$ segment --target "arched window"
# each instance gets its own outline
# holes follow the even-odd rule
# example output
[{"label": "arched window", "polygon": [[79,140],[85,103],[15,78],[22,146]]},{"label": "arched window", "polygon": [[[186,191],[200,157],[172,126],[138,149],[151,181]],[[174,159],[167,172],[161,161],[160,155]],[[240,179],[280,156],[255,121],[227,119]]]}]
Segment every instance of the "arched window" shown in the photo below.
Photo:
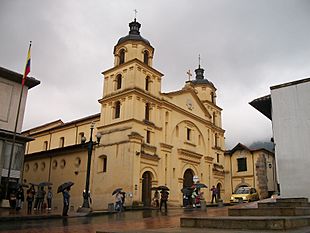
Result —
[{"label": "arched window", "polygon": [[148,61],[149,55],[148,51],[145,50],[144,53],[144,63],[148,65]]},{"label": "arched window", "polygon": [[215,103],[215,93],[213,92],[210,93],[211,97],[211,102],[214,103]]},{"label": "arched window", "polygon": [[149,120],[150,106],[150,104],[148,103],[146,103],[145,108],[145,120]]},{"label": "arched window", "polygon": [[120,61],[119,59],[119,65],[123,64],[125,61],[125,51],[123,48],[120,52],[119,57]]},{"label": "arched window", "polygon": [[148,91],[149,91],[150,80],[149,76],[147,76],[145,82],[145,90]]},{"label": "arched window", "polygon": [[216,124],[216,115],[214,111],[213,114],[213,124]]},{"label": "arched window", "polygon": [[118,74],[116,78],[116,87],[117,91],[119,89],[121,89],[122,83],[122,78],[121,74]]},{"label": "arched window", "polygon": [[120,101],[117,101],[115,104],[115,112],[114,117],[115,119],[120,117]]}]

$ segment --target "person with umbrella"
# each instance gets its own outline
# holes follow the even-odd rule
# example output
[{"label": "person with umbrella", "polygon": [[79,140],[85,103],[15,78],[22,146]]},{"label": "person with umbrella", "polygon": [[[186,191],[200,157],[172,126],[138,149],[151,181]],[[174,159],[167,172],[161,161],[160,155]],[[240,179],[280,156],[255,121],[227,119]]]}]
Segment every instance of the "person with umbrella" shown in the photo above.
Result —
[{"label": "person with umbrella", "polygon": [[167,189],[163,189],[161,192],[160,207],[160,211],[161,211],[163,204],[165,208],[165,212],[167,212],[167,202],[169,194],[168,190]]},{"label": "person with umbrella", "polygon": [[112,195],[116,194],[115,199],[115,210],[121,212],[123,208],[123,196],[122,191],[121,193],[122,188],[119,188],[115,190],[114,191],[112,194]]},{"label": "person with umbrella", "polygon": [[70,181],[69,181],[62,184],[58,187],[57,192],[58,193],[62,192],[63,196],[63,203],[64,203],[63,207],[63,211],[62,216],[68,216],[69,205],[70,201],[70,195],[69,190],[70,192],[71,187],[74,183]]},{"label": "person with umbrella", "polygon": [[62,216],[68,216],[69,205],[70,201],[70,194],[69,192],[71,188],[71,186],[68,187],[64,190],[62,191],[63,195],[63,203],[64,203],[63,207],[63,211]]},{"label": "person with umbrella", "polygon": [[30,185],[32,186],[27,190],[27,198],[26,196],[27,204],[27,213],[30,214],[31,214],[32,210],[32,205],[34,200],[35,192],[34,185]]}]

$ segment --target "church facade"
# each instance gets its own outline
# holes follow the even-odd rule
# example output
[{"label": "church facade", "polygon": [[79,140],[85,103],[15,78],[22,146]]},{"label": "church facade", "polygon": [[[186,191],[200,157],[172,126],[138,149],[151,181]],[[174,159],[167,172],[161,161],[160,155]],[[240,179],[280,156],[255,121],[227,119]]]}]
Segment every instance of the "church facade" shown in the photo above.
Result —
[{"label": "church facade", "polygon": [[[169,204],[178,206],[182,205],[183,199],[181,188],[193,185],[193,177],[210,187],[214,185],[218,187],[221,196],[225,197],[224,174],[224,130],[222,129],[221,114],[222,109],[216,104],[216,87],[204,77],[204,70],[199,66],[195,71],[196,75],[195,79],[187,81],[181,90],[165,93],[161,91],[161,82],[164,77],[162,73],[153,67],[154,49],[149,41],[140,35],[140,24],[135,20],[129,24],[130,29],[129,34],[119,39],[114,48],[114,67],[102,72],[104,85],[102,97],[99,101],[101,108],[100,113],[71,122],[65,123],[59,120],[24,132],[24,134],[35,139],[27,144],[24,169],[24,178],[29,182],[51,181],[56,192],[57,186],[66,181],[70,180],[75,183],[71,191],[72,198],[71,209],[77,209],[82,203],[82,193],[84,189],[87,163],[87,149],[81,140],[84,135],[88,140],[91,122],[95,123],[94,134],[101,133],[101,140],[93,148],[92,154],[90,178],[90,189],[93,209],[106,209],[109,203],[114,202],[112,194],[113,190],[120,187],[127,193],[125,205],[142,204],[146,206],[150,205],[153,194],[152,187],[166,185],[170,188]],[[61,205],[61,195],[55,194],[55,208]],[[206,199],[210,200],[210,192],[207,188],[204,195]]]}]

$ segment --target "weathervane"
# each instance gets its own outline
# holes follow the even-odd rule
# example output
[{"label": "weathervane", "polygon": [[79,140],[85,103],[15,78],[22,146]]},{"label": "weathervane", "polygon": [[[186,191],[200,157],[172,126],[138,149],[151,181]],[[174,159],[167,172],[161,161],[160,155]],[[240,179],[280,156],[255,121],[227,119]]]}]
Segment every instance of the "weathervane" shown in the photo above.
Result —
[{"label": "weathervane", "polygon": [[190,69],[187,71],[188,78],[190,82],[191,81],[191,77],[192,75]]}]

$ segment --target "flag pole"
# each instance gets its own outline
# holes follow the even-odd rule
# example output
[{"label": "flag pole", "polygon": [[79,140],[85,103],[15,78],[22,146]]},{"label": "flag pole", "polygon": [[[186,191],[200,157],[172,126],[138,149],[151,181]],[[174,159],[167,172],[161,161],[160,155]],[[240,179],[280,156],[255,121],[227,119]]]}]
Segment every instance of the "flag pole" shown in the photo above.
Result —
[{"label": "flag pole", "polygon": [[24,84],[28,73],[30,72],[30,53],[31,45],[32,41],[30,41],[27,58],[25,69],[22,80],[22,84],[19,100],[16,117],[14,130],[12,146],[11,148],[10,155],[9,166],[7,178],[5,193],[5,196],[8,200],[9,199],[8,195],[9,183],[10,179],[12,162],[13,158],[16,141],[17,128],[19,119],[20,109],[22,98],[24,88]]}]

